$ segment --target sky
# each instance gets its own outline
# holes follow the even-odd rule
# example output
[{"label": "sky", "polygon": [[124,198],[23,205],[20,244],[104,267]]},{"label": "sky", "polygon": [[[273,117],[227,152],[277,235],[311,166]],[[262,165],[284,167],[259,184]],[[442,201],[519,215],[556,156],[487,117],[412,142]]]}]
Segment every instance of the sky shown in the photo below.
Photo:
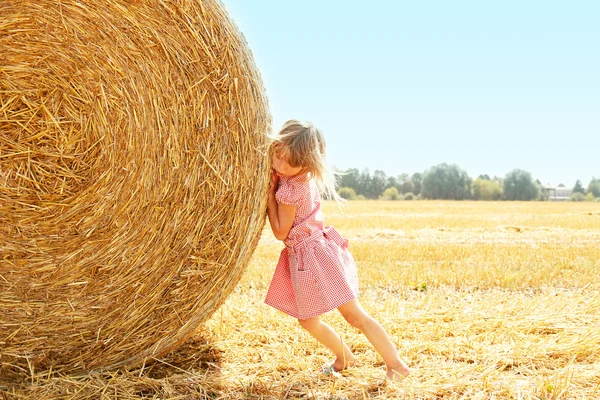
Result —
[{"label": "sky", "polygon": [[543,183],[573,185],[578,178],[586,186],[593,177],[600,177],[600,1],[511,0],[497,1],[372,0],[368,1],[311,0],[295,1],[273,0],[222,0],[236,24],[245,36],[265,85],[275,130],[291,118],[311,121],[325,133],[329,163],[341,169],[353,168],[385,171],[386,175],[420,172],[440,163],[456,164],[474,178],[481,174],[503,177],[514,168],[526,170]]}]

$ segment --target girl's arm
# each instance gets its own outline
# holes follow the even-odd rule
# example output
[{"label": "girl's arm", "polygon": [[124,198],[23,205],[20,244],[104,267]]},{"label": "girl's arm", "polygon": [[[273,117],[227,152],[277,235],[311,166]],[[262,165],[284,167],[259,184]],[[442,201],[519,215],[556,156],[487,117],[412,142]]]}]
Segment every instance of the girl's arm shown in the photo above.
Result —
[{"label": "girl's arm", "polygon": [[267,212],[272,231],[277,239],[282,241],[286,239],[293,224],[296,212],[296,206],[277,203],[275,195],[279,178],[277,174],[273,171],[272,173],[268,197]]}]

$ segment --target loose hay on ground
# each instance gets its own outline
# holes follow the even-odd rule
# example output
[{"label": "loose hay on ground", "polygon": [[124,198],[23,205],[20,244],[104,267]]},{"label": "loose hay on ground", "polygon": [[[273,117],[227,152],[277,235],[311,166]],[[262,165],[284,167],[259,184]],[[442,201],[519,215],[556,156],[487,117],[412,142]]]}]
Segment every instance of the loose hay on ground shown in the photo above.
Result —
[{"label": "loose hay on ground", "polygon": [[[365,338],[335,313],[323,317],[337,329],[359,358],[360,365],[344,374],[342,379],[332,381],[319,375],[319,366],[331,356],[291,318],[265,305],[263,301],[281,246],[272,240],[272,234],[266,229],[247,271],[231,296],[185,347],[139,369],[90,377],[51,379],[38,375],[27,385],[7,389],[17,398],[97,399],[102,398],[138,399],[142,392],[146,398],[182,399],[307,399],[491,399],[594,399],[600,397],[600,362],[596,357],[600,343],[600,302],[598,281],[588,279],[600,273],[600,249],[596,247],[593,259],[570,266],[568,258],[588,254],[586,235],[576,234],[554,258],[536,257],[536,246],[522,246],[518,240],[508,249],[500,226],[517,225],[532,229],[542,221],[558,237],[572,229],[592,230],[582,213],[595,206],[590,204],[551,204],[459,202],[353,202],[347,204],[342,215],[334,204],[325,203],[326,219],[342,232],[350,232],[350,246],[359,267],[362,304],[386,329],[414,372],[398,389],[379,386],[384,373],[382,361]],[[473,286],[453,285],[452,270],[430,268],[425,291],[414,290],[407,278],[406,269],[417,271],[427,266],[415,258],[402,265],[396,263],[396,245],[405,243],[405,237],[387,241],[376,254],[355,240],[370,237],[371,219],[373,211],[385,215],[377,229],[402,229],[408,236],[426,229],[446,228],[459,222],[463,228],[459,236],[468,238],[469,230],[465,221],[471,221],[473,239],[478,238],[480,225],[489,226],[488,235],[502,234],[496,250],[499,255],[503,252],[515,260],[529,260],[528,268],[533,271],[554,264],[570,273],[556,275],[554,282],[542,277],[528,280],[528,284],[506,288],[495,279],[502,274],[491,262],[472,267],[467,258],[459,258],[456,270],[472,269]],[[430,258],[453,258],[456,243],[445,231],[439,231]],[[470,246],[468,240],[463,245],[476,258],[481,259],[491,249]],[[428,246],[416,237],[412,247]],[[403,219],[402,228],[396,227],[398,216]],[[420,218],[423,213],[432,214],[430,219]],[[380,240],[373,236],[371,245]]]}]

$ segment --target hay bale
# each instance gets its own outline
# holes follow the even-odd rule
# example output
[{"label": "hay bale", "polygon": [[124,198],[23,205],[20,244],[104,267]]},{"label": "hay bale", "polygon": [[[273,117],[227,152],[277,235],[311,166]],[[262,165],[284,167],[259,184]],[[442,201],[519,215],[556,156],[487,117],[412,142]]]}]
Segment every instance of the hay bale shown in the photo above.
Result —
[{"label": "hay bale", "polygon": [[194,332],[225,300],[240,278],[263,230],[268,168],[264,155],[265,133],[270,122],[264,88],[244,39],[217,0],[82,0],[0,0],[0,231],[0,374],[3,378],[43,371],[88,371],[135,363],[174,349]]}]

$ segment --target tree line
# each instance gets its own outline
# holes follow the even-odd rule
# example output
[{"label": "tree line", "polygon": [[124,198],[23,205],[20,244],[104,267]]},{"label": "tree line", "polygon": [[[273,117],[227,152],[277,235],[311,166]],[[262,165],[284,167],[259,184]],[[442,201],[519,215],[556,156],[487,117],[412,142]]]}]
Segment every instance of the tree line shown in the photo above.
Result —
[{"label": "tree line", "polygon": [[[368,170],[348,169],[344,171],[338,171],[340,174],[338,194],[347,200],[362,199],[406,200],[419,199],[480,200],[519,200],[523,201],[538,200],[543,201],[549,199],[549,192],[538,179],[534,180],[530,172],[515,168],[503,177],[491,177],[486,174],[479,175],[476,179],[472,179],[465,171],[455,164],[442,163],[428,169],[422,173],[416,172],[411,175],[404,173],[397,176],[387,176],[382,170],[376,170],[372,175]],[[578,201],[600,201],[600,179],[594,178],[589,183],[586,188],[581,181],[577,180],[572,190],[571,200]]]}]

